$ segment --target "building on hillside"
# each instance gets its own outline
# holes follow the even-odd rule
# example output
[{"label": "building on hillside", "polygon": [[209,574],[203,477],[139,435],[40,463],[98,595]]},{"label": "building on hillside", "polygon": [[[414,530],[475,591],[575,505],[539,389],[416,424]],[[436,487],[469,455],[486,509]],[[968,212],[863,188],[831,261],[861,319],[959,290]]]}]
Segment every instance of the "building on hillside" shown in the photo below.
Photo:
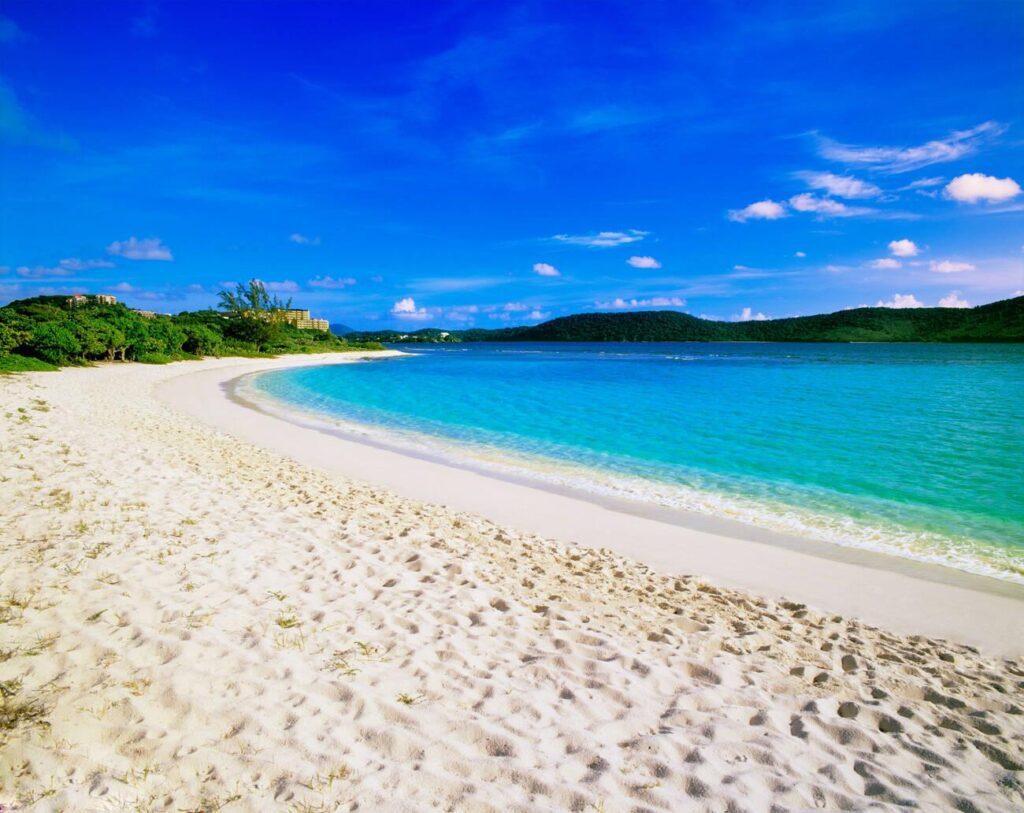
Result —
[{"label": "building on hillside", "polygon": [[98,294],[91,296],[80,294],[73,294],[66,299],[66,305],[69,307],[75,307],[86,304],[92,299],[96,304],[113,305],[117,303],[117,297],[107,294]]},{"label": "building on hillside", "polygon": [[295,309],[281,309],[274,312],[278,316],[282,317],[284,321],[300,329],[329,331],[329,324],[328,320],[311,318],[309,310]]},{"label": "building on hillside", "polygon": [[157,316],[156,312],[150,311],[148,310],[132,309],[134,312],[144,318],[154,318]]}]

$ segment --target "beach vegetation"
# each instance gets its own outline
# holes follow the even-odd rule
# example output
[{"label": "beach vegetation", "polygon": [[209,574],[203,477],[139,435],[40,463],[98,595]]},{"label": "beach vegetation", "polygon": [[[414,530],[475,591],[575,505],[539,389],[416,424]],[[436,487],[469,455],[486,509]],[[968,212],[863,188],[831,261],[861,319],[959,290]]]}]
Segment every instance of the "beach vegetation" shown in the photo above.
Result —
[{"label": "beach vegetation", "polygon": [[21,728],[46,725],[46,716],[48,712],[47,707],[37,700],[19,700],[15,698],[2,698],[0,702],[0,736],[13,732]]},{"label": "beach vegetation", "polygon": [[293,615],[286,614],[282,613],[275,619],[275,623],[282,629],[291,629],[299,626],[299,620]]},{"label": "beach vegetation", "polygon": [[270,357],[282,354],[384,349],[378,342],[352,342],[327,330],[301,329],[285,320],[284,311],[290,304],[270,295],[261,282],[254,280],[231,291],[222,292],[219,310],[184,312],[174,315],[140,311],[93,296],[75,299],[64,296],[40,296],[11,302],[0,309],[0,373],[51,370],[58,367],[87,365],[97,361],[133,361],[155,365],[210,356]]},{"label": "beach vegetation", "polygon": [[0,743],[4,743],[11,734],[21,729],[35,727],[44,727],[48,725],[45,719],[50,710],[40,701],[36,699],[21,699],[22,683],[20,679],[12,679],[0,682]]},{"label": "beach vegetation", "polygon": [[58,367],[41,359],[23,356],[11,353],[0,353],[0,375],[3,375],[22,372],[44,372],[57,370]]},{"label": "beach vegetation", "polygon": [[242,799],[241,794],[231,794],[223,797],[215,796],[203,796],[196,807],[184,809],[184,813],[216,813],[229,805]]},{"label": "beach vegetation", "polygon": [[350,650],[336,650],[327,662],[326,668],[330,671],[334,671],[346,676],[353,676],[358,674],[359,670],[351,665],[350,658]]}]

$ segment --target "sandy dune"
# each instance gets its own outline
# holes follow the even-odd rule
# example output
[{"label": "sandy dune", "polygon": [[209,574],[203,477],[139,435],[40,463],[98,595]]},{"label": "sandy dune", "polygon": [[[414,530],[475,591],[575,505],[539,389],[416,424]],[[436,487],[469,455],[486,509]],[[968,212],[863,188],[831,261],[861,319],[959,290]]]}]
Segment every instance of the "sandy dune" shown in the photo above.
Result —
[{"label": "sandy dune", "polygon": [[698,577],[661,574],[606,550],[577,549],[321,472],[206,428],[157,401],[152,387],[184,369],[121,365],[0,379],[0,688],[0,803],[33,810],[338,810],[579,811],[893,809],[910,802],[925,810],[1004,811],[1024,809],[1024,666],[1018,661],[987,657],[954,642],[896,635],[860,622],[715,586]]}]

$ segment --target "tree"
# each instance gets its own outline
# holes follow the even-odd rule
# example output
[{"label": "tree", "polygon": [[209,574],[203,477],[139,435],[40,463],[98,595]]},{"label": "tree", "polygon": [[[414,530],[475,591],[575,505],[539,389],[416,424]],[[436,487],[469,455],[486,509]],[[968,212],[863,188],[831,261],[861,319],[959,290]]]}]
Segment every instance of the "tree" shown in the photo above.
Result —
[{"label": "tree", "polygon": [[73,332],[63,325],[52,323],[43,323],[34,328],[28,343],[29,348],[32,354],[54,365],[63,365],[80,359],[81,347]]},{"label": "tree", "polygon": [[13,313],[9,319],[2,310],[0,313],[0,355],[10,352],[27,342],[31,334],[14,318]]},{"label": "tree", "polygon": [[247,318],[263,318],[264,315],[273,316],[275,312],[290,308],[292,300],[282,301],[275,295],[271,297],[262,281],[253,278],[245,285],[237,284],[234,291],[223,290],[219,294],[219,300],[222,308],[234,317]]},{"label": "tree", "polygon": [[252,279],[246,285],[238,284],[234,292],[226,290],[220,292],[219,298],[222,309],[228,312],[233,320],[227,331],[232,337],[255,346],[257,350],[264,351],[274,344],[280,337],[283,320],[283,311],[291,307],[291,299],[284,301],[268,293],[264,284],[260,280]]},{"label": "tree", "polygon": [[188,324],[184,326],[186,338],[182,348],[185,352],[199,356],[217,355],[221,347],[221,336],[212,329],[202,324]]}]

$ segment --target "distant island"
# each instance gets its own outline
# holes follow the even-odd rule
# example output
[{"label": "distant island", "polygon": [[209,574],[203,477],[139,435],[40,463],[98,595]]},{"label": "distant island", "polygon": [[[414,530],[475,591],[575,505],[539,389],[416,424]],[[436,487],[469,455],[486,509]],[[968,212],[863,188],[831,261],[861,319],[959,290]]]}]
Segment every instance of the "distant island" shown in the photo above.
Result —
[{"label": "distant island", "polygon": [[828,314],[758,321],[726,322],[703,319],[675,311],[659,311],[608,313],[585,313],[558,318],[533,326],[492,329],[443,330],[427,328],[408,333],[390,330],[346,333],[348,341],[373,341],[385,343],[430,343],[520,341],[613,342],[1024,342],[1024,295],[978,307],[962,309],[944,308],[897,309],[877,307],[857,308]]}]

